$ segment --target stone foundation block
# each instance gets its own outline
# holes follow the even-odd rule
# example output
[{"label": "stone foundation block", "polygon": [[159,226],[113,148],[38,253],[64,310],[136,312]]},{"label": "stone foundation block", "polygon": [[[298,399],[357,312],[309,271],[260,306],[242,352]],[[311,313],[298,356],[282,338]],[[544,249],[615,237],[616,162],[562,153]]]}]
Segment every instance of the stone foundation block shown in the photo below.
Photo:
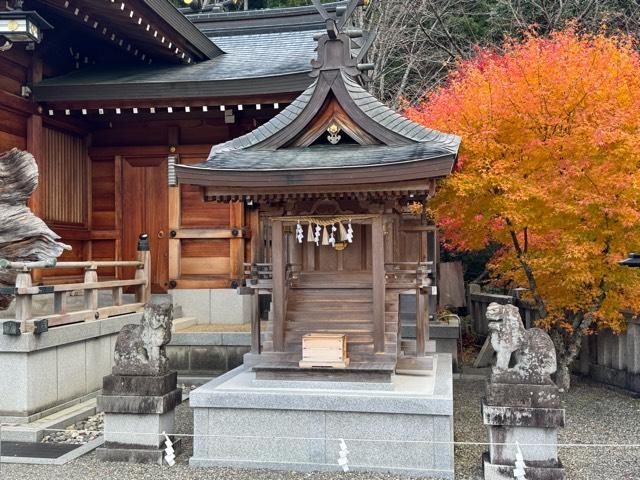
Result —
[{"label": "stone foundation block", "polygon": [[[97,449],[97,456],[100,461],[111,461],[131,463],[150,464],[162,465],[164,461],[164,444],[159,448],[152,448],[146,447],[132,448],[129,446],[111,442],[107,442],[103,447]],[[176,455],[182,450],[181,439],[171,438]]]},{"label": "stone foundation block", "polygon": [[151,414],[161,414],[172,410],[181,403],[182,397],[182,393],[181,389],[176,389],[162,396],[115,395],[101,395],[97,397],[97,410],[107,413]]},{"label": "stone foundation block", "polygon": [[[527,463],[525,470],[525,475],[527,479],[538,480],[566,480],[564,468],[561,463],[554,467],[540,467]],[[483,471],[485,480],[512,480],[515,478],[513,473],[514,469],[514,465],[506,465],[492,464],[489,460],[489,454],[485,453],[483,457]]]},{"label": "stone foundation block", "polygon": [[142,414],[110,413],[105,416],[105,426],[104,430],[105,446],[109,447],[108,443],[119,444],[120,448],[153,447],[158,448],[164,444],[165,439],[161,432],[172,433],[174,429],[175,417],[175,411],[173,410],[160,414]]},{"label": "stone foundation block", "polygon": [[167,394],[176,389],[177,381],[177,372],[173,371],[161,376],[145,376],[129,375],[108,375],[103,378],[103,395],[123,395],[128,396],[132,395],[145,396],[161,396]]}]

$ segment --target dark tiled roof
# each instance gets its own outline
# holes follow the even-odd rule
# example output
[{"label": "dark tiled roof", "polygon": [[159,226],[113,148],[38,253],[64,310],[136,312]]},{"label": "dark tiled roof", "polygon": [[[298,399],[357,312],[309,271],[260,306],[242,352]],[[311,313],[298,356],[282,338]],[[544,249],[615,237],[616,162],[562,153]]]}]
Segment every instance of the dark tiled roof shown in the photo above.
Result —
[{"label": "dark tiled roof", "polygon": [[292,122],[304,109],[310,100],[316,85],[316,81],[310,86],[283,110],[269,121],[249,133],[231,140],[227,142],[213,146],[210,155],[228,151],[245,149],[254,145],[284,128]]},{"label": "dark tiled roof", "polygon": [[456,153],[448,148],[442,148],[427,142],[400,146],[372,145],[326,145],[304,148],[279,149],[268,153],[260,149],[218,151],[215,155],[205,162],[197,165],[183,167],[197,169],[234,171],[265,171],[325,169],[381,166],[393,164],[399,164],[446,157],[451,157],[451,166]]},{"label": "dark tiled roof", "polygon": [[348,92],[354,102],[366,115],[379,124],[392,131],[416,142],[428,142],[452,153],[457,152],[460,142],[460,137],[453,135],[444,133],[425,127],[410,120],[388,107],[368,92],[358,83],[354,79],[343,73],[343,79]]},{"label": "dark tiled roof", "polygon": [[[460,137],[430,129],[414,122],[399,114],[379,101],[348,75],[343,72],[342,76],[350,96],[361,111],[382,126],[414,142],[427,143],[437,150],[454,155],[458,152]],[[224,143],[213,146],[209,157],[217,156],[219,152],[246,149],[254,146],[288,126],[306,107],[314,92],[317,83],[314,83],[306,90],[291,104],[271,120],[249,133]]]},{"label": "dark tiled roof", "polygon": [[[239,95],[243,92],[242,85],[224,85],[224,89],[212,90],[219,82],[242,81],[248,83],[245,94],[262,93],[261,87],[267,92],[286,92],[303,90],[313,80],[306,75],[311,71],[310,61],[315,57],[314,32],[287,32],[253,35],[242,35],[216,38],[216,44],[226,53],[213,59],[193,65],[183,66],[147,66],[95,68],[82,69],[63,76],[43,80],[33,88],[37,100],[124,98],[182,97]],[[293,86],[286,83],[279,89],[270,84],[278,81],[278,77],[298,76]],[[74,87],[85,87],[87,90],[79,90]],[[129,90],[125,85],[135,87]]]},{"label": "dark tiled roof", "polygon": [[[282,31],[318,30],[325,28],[325,22],[313,4],[308,6],[225,12],[206,12],[194,13],[188,8],[180,9],[186,16],[190,20],[202,31],[211,37],[215,37],[251,33],[270,33]],[[334,12],[337,5],[346,2],[337,2],[325,5],[328,11]]]}]

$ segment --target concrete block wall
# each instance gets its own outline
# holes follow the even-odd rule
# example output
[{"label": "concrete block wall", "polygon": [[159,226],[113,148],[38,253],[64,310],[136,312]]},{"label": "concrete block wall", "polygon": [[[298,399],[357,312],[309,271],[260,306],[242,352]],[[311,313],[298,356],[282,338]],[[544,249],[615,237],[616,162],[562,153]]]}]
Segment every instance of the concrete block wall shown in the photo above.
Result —
[{"label": "concrete block wall", "polygon": [[249,296],[239,295],[236,289],[176,289],[169,291],[175,307],[180,306],[184,317],[195,317],[198,324],[245,324],[250,322],[251,308],[251,300]]},{"label": "concrete block wall", "polygon": [[0,335],[0,423],[27,423],[71,405],[85,400],[96,394],[102,388],[102,378],[111,372],[113,353],[118,332],[126,324],[139,322],[142,314],[131,314],[97,321],[57,327],[37,336],[31,333],[15,336]]},{"label": "concrete block wall", "polygon": [[250,349],[250,333],[210,333],[206,332],[190,333],[177,333],[172,334],[172,340],[167,347],[170,367],[182,375],[217,375],[229,371],[243,364],[243,357]]}]

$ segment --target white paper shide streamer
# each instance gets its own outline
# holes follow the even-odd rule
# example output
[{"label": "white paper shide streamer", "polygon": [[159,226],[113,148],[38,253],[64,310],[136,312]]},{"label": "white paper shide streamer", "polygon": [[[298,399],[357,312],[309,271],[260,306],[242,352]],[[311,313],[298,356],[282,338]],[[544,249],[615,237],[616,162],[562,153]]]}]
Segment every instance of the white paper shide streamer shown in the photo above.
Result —
[{"label": "white paper shide streamer", "polygon": [[298,222],[296,226],[296,235],[298,243],[303,243],[304,237],[303,227],[302,226],[298,220]]},{"label": "white paper shide streamer", "polygon": [[164,431],[163,433],[165,440],[165,460],[169,466],[175,466],[175,451],[173,448],[173,444],[168,435]]},{"label": "white paper shide streamer", "polygon": [[514,478],[518,480],[526,480],[525,475],[525,470],[526,466],[524,460],[522,451],[518,442],[516,442],[516,456],[515,467],[513,471]]},{"label": "white paper shide streamer", "polygon": [[340,449],[339,454],[338,463],[342,468],[345,473],[349,471],[348,463],[348,459],[347,456],[349,452],[346,445],[345,441],[341,437],[340,442]]}]

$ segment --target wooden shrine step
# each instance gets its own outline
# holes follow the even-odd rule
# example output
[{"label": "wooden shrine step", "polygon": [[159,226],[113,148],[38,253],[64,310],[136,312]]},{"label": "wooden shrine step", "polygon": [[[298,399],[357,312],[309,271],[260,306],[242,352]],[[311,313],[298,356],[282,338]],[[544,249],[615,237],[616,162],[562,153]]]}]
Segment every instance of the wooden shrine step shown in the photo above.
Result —
[{"label": "wooden shrine step", "polygon": [[286,317],[287,321],[314,321],[328,319],[331,321],[351,320],[355,322],[371,322],[373,317],[373,311],[365,309],[348,309],[333,309],[321,310],[317,309],[308,311],[287,309]]}]

